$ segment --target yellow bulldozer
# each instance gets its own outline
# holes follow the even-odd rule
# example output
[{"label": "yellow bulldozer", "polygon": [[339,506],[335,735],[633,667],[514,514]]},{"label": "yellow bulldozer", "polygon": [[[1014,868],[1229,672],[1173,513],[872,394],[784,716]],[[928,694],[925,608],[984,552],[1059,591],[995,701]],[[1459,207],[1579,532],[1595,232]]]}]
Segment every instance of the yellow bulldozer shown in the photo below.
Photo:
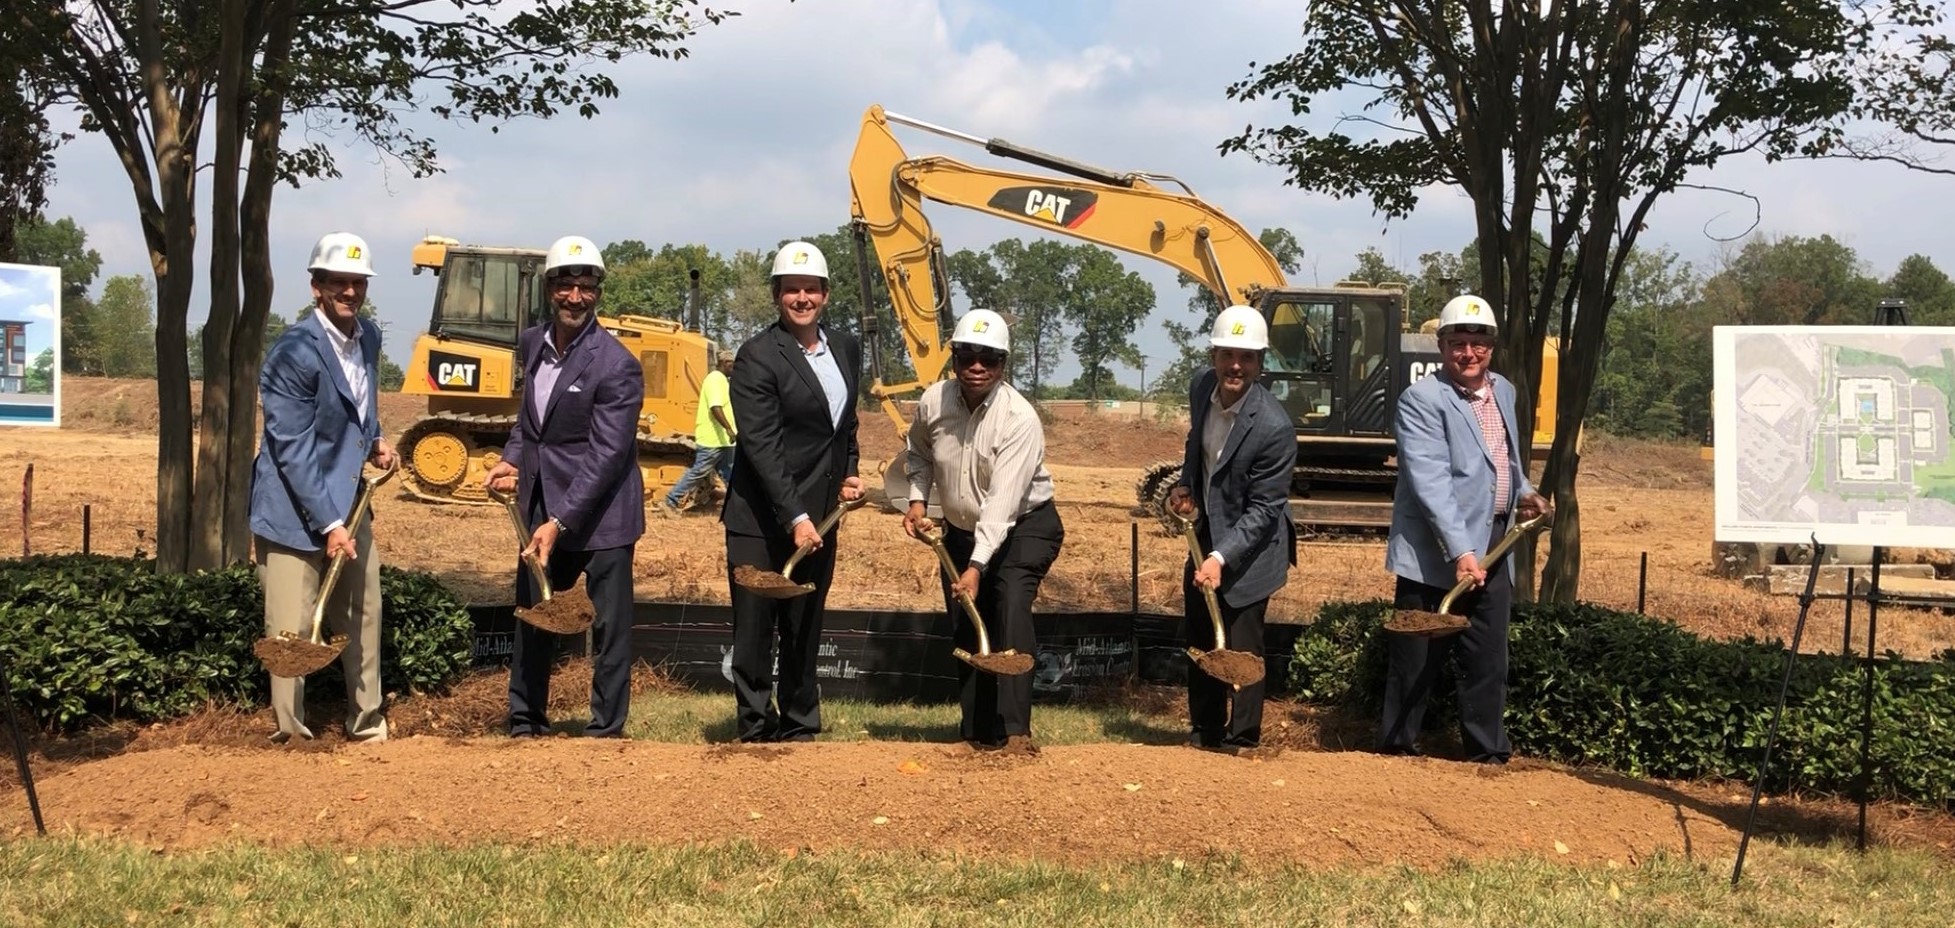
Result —
[{"label": "yellow bulldozer", "polygon": [[[427,396],[427,412],[400,435],[396,446],[403,462],[403,488],[416,499],[440,503],[488,504],[482,480],[499,458],[519,407],[522,365],[515,354],[520,331],[546,318],[547,308],[541,277],[544,249],[465,245],[452,238],[429,236],[413,248],[414,273],[432,271],[438,279],[432,315],[426,331],[416,339],[401,393]],[[645,395],[638,430],[639,458],[647,498],[666,493],[693,461],[695,447],[692,437],[702,381],[713,368],[719,347],[713,341],[673,320],[640,315],[604,315],[601,308],[599,322],[639,359],[644,369]],[[696,275],[692,296],[695,319],[698,296]]]}]

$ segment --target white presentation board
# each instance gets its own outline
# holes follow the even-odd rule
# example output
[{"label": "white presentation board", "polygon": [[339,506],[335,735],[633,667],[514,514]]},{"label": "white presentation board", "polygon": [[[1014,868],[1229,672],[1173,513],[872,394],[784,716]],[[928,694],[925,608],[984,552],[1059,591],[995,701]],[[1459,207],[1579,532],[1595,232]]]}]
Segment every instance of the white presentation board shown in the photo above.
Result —
[{"label": "white presentation board", "polygon": [[1803,544],[1816,536],[1822,544],[1955,548],[1955,454],[1949,411],[1955,403],[1955,328],[1878,326],[1732,326],[1713,329],[1716,540]]}]

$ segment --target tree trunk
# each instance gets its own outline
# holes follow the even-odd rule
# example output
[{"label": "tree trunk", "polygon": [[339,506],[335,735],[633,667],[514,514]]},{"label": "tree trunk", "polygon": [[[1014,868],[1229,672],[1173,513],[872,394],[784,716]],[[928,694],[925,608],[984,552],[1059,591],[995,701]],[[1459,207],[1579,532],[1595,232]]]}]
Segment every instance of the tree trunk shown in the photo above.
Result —
[{"label": "tree trunk", "polygon": [[240,243],[242,302],[229,349],[232,372],[232,394],[227,449],[232,480],[224,504],[225,537],[221,552],[225,564],[250,558],[249,491],[257,431],[258,377],[262,362],[264,333],[274,294],[274,276],[269,253],[269,215],[281,142],[283,87],[277,82],[289,57],[293,34],[292,3],[288,0],[272,0],[266,15],[265,51],[251,133],[248,173],[240,209]]},{"label": "tree trunk", "polygon": [[[194,276],[196,184],[195,159],[200,131],[200,111],[179,107],[169,79],[153,0],[144,0],[137,5],[139,73],[148,111],[149,147],[154,160],[157,196],[151,209],[140,165],[130,164],[141,152],[123,150],[122,155],[136,185],[157,286],[157,385],[159,402],[156,559],[159,572],[183,572],[191,565],[191,526],[196,520],[192,492],[191,414],[186,333]],[[191,79],[176,88],[182,99],[201,106],[202,85]]]},{"label": "tree trunk", "polygon": [[202,335],[205,362],[198,444],[198,466],[195,482],[195,504],[204,515],[192,529],[189,565],[194,571],[225,567],[226,508],[233,477],[229,452],[234,373],[229,353],[239,305],[239,210],[241,169],[243,89],[249,68],[244,30],[246,0],[224,0],[220,9],[221,38],[217,66],[217,90],[211,106],[215,116],[215,160],[212,189],[211,253],[209,271],[210,307]]}]

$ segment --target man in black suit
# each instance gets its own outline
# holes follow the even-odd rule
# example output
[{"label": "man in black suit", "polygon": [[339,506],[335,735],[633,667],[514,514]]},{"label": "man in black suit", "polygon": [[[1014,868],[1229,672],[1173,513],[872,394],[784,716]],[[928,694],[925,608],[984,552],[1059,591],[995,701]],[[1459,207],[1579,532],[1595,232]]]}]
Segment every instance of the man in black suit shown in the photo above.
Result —
[{"label": "man in black suit", "polygon": [[[1216,590],[1228,648],[1262,656],[1267,600],[1286,583],[1288,568],[1295,563],[1295,535],[1287,504],[1296,455],[1296,439],[1288,413],[1258,380],[1268,342],[1267,322],[1256,309],[1238,304],[1218,313],[1210,339],[1211,368],[1198,375],[1190,391],[1190,422],[1181,481],[1170,493],[1170,506],[1185,517],[1198,508],[1197,537],[1208,556],[1198,565],[1191,558],[1184,575],[1184,627],[1190,647],[1209,651],[1217,646],[1201,587]],[[1262,681],[1235,691],[1191,662],[1188,676],[1191,746],[1216,749],[1252,749],[1259,746],[1265,685]]]},{"label": "man in black suit", "polygon": [[[735,420],[740,424],[733,480],[723,510],[734,626],[732,668],[735,681],[738,738],[742,741],[810,741],[821,729],[816,665],[826,596],[834,570],[834,531],[822,538],[815,527],[842,499],[857,500],[864,490],[857,472],[857,387],[861,365],[860,344],[850,335],[819,324],[828,297],[829,275],[824,254],[807,242],[791,242],[780,249],[773,263],[772,288],[780,319],[739,347],[730,381]],[[797,567],[793,580],[815,584],[814,592],[784,601],[758,596],[731,580],[740,564],[776,571],[794,551],[805,546],[814,549]],[[778,701],[772,672],[777,635],[780,647]]]}]

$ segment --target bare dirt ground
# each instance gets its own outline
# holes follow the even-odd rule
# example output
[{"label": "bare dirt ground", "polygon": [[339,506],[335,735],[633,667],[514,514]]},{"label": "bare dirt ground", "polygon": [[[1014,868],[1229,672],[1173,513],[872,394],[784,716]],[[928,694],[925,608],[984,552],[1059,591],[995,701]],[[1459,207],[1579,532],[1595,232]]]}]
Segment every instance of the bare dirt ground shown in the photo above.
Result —
[{"label": "bare dirt ground", "polygon": [[[1535,852],[1553,859],[1633,861],[1660,848],[1712,859],[1730,854],[1744,807],[1741,785],[1650,783],[1526,762],[1498,771],[1437,760],[1388,759],[1343,749],[1363,736],[1322,726],[1309,709],[1272,704],[1277,752],[1245,759],[1152,744],[1051,747],[1031,759],[970,753],[961,746],[880,741],[758,748],[555,740],[524,744],[489,735],[500,712],[500,679],[491,673],[445,698],[408,697],[393,704],[394,743],[350,746],[327,738],[300,751],[264,746],[265,719],[216,712],[170,726],[112,730],[40,747],[41,795],[54,827],[176,849],[235,839],[267,843],[688,841],[744,837],[779,848],[948,847],[1072,861],[1226,851],[1277,861],[1441,863],[1451,858]],[[1692,447],[1596,440],[1588,446],[1582,481],[1585,600],[1633,609],[1640,554],[1649,554],[1647,610],[1709,636],[1789,636],[1797,606],[1711,575],[1711,475]],[[67,378],[61,431],[0,430],[0,488],[14,500],[26,465],[34,464],[34,511],[27,538],[35,551],[80,551],[82,506],[90,506],[93,550],[121,554],[152,546],[155,465],[153,384]],[[1181,434],[1172,427],[1093,419],[1056,423],[1047,434],[1068,544],[1042,591],[1040,609],[1123,609],[1129,605],[1132,486],[1142,464],[1179,455]],[[476,602],[510,601],[513,540],[498,510],[427,505],[389,496],[376,502],[376,536],[386,562],[431,571]],[[834,604],[846,607],[936,607],[935,566],[928,549],[901,536],[897,517],[866,508],[844,521]],[[703,514],[654,522],[636,557],[640,599],[725,602],[719,523]],[[1388,596],[1380,541],[1309,541],[1271,616],[1303,621],[1324,601]],[[1180,542],[1140,524],[1139,605],[1153,612],[1179,611]],[[1955,645],[1955,620],[1931,611],[1885,609],[1879,646],[1921,657]],[[1876,839],[1950,853],[1955,837],[1950,818],[1902,808],[1875,809]],[[1794,835],[1840,835],[1846,815],[1836,803],[1787,801],[1768,807],[1768,827]],[[863,462],[894,457],[899,439],[884,419],[863,417]],[[1840,607],[1815,606],[1806,649],[1838,649]],[[0,834],[30,827],[11,775],[0,793]],[[394,435],[416,415],[412,398],[386,396],[381,414]],[[0,553],[20,551],[22,528],[11,502],[0,520]],[[535,798],[522,806],[482,801],[483,790]],[[1171,719],[1179,700],[1165,697],[1156,705]],[[555,692],[583,691],[568,679]]]}]

